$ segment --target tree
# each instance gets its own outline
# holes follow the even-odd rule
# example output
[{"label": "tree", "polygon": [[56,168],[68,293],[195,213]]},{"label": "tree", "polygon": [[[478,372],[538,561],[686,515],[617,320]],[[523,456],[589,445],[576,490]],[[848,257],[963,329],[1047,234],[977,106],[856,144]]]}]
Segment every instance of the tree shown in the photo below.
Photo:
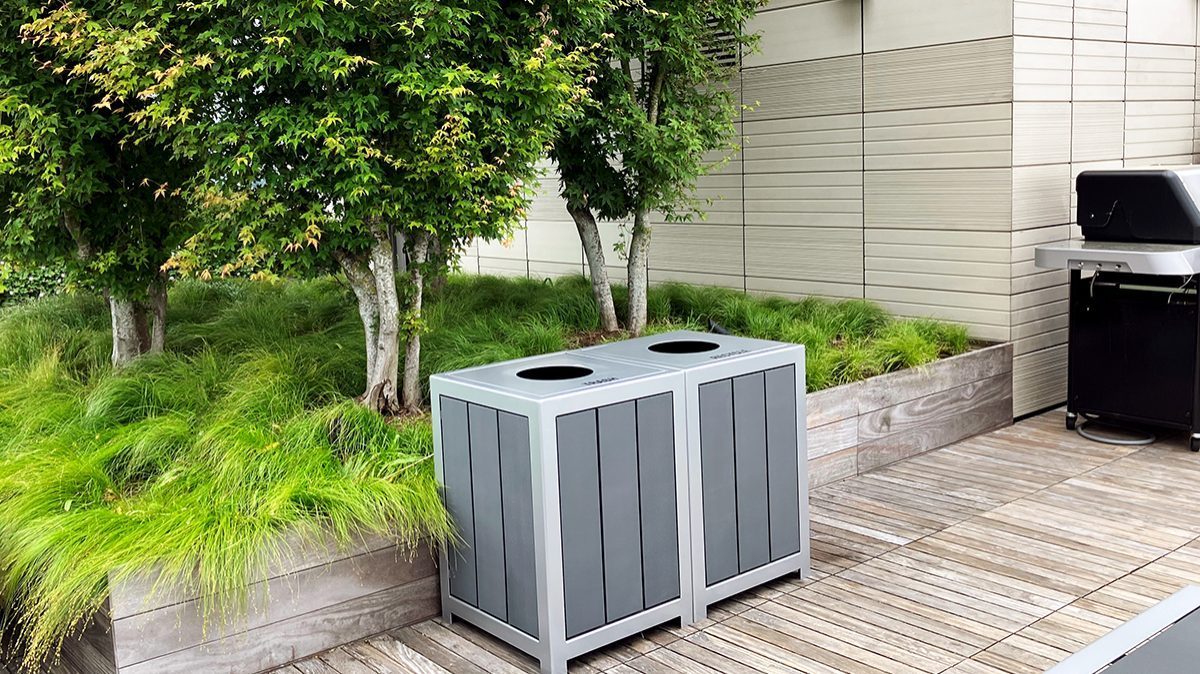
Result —
[{"label": "tree", "polygon": [[143,353],[161,351],[165,343],[166,279],[161,269],[172,248],[185,237],[189,207],[179,188],[187,172],[164,147],[147,138],[138,143],[123,112],[103,103],[103,96],[86,82],[47,65],[42,54],[22,38],[21,25],[37,16],[38,4],[21,0],[0,1],[0,153],[0,256],[11,263],[64,269],[71,284],[104,292],[112,314],[113,365],[124,366]]},{"label": "tree", "polygon": [[757,38],[745,28],[763,0],[625,0],[606,18],[606,58],[596,70],[592,90],[595,103],[587,108],[587,113],[565,128],[556,141],[552,156],[559,166],[563,196],[577,226],[587,257],[604,330],[618,329],[596,218],[632,222],[626,247],[629,296],[628,330],[638,335],[646,328],[649,245],[651,239],[650,212],[660,213],[667,221],[687,221],[697,213],[693,197],[697,179],[715,167],[704,156],[714,150],[737,148],[733,141],[741,105],[738,94],[727,85],[736,70],[741,51],[753,47]]},{"label": "tree", "polygon": [[[240,196],[227,202],[243,250],[238,265],[272,257],[294,272],[321,271],[333,265],[343,270],[356,296],[367,340],[367,385],[361,401],[384,413],[417,410],[423,401],[419,367],[424,279],[447,255],[429,252],[457,250],[475,237],[502,237],[524,217],[537,160],[545,153],[559,123],[571,116],[585,92],[580,78],[587,59],[581,51],[565,52],[550,28],[555,12],[599,13],[601,0],[553,0],[544,4],[466,0],[379,0],[361,5],[342,0],[270,0],[174,2],[151,0],[147,2],[72,4],[46,14],[32,30],[71,61],[70,72],[98,84],[117,105],[136,100],[144,105],[131,116],[139,125],[169,132],[176,153],[201,162],[203,179]],[[399,260],[407,261],[403,288],[395,280]]]}]

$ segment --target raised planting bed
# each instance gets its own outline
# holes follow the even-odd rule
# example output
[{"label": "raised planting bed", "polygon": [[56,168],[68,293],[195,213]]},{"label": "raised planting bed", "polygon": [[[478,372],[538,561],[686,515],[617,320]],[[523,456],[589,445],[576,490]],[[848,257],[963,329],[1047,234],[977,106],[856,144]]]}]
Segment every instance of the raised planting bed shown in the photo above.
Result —
[{"label": "raised planting bed", "polygon": [[178,587],[155,587],[156,574],[148,573],[111,586],[108,604],[78,639],[68,639],[61,657],[84,674],[206,674],[263,672],[335,647],[431,618],[440,612],[438,580],[434,556],[428,546],[410,547],[375,538],[350,548],[335,551],[330,547],[301,543],[249,586],[244,609],[206,618],[199,597]]},{"label": "raised planting bed", "polygon": [[1013,349],[1010,343],[982,348],[913,369],[896,372],[808,394],[808,441],[810,486],[819,486],[857,475],[1013,423],[1012,378]]}]

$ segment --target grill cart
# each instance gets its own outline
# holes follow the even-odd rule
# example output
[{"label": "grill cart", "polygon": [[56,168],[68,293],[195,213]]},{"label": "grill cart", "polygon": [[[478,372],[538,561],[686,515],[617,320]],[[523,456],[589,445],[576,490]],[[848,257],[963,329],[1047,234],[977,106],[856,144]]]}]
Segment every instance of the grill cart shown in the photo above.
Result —
[{"label": "grill cart", "polygon": [[1079,218],[1084,240],[1038,247],[1035,262],[1041,268],[1070,270],[1067,427],[1074,430],[1081,415],[1184,429],[1191,433],[1191,449],[1200,452],[1200,313],[1197,309],[1197,277],[1200,267],[1200,167],[1083,172],[1078,179]]}]

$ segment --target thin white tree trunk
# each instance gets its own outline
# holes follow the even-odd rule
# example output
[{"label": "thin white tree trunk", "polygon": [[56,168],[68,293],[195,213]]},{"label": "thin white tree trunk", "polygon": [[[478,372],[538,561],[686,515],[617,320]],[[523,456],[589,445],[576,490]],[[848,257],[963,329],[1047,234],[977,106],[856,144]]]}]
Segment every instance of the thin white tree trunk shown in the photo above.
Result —
[{"label": "thin white tree trunk", "polygon": [[408,309],[407,314],[411,326],[407,338],[404,367],[402,402],[406,411],[413,413],[420,412],[424,400],[420,372],[421,340],[421,321],[423,309],[424,281],[424,266],[428,259],[430,247],[430,235],[424,231],[413,235],[411,240],[412,250],[412,257],[408,266],[410,280]]},{"label": "thin white tree trunk", "polygon": [[109,301],[113,342],[111,356],[111,361],[114,367],[121,368],[128,366],[142,354],[142,336],[139,329],[136,302],[128,299],[118,299],[110,293]]},{"label": "thin white tree trunk", "polygon": [[620,330],[607,269],[604,249],[595,217],[590,208],[576,204],[568,203],[567,207],[576,225],[585,253],[589,269],[593,293],[598,309],[601,329],[605,332],[615,332]]},{"label": "thin white tree trunk", "polygon": [[400,305],[397,287],[391,237],[384,231],[378,234],[369,254],[376,282],[376,293],[379,314],[376,341],[377,345],[367,389],[363,401],[370,408],[385,414],[398,413],[402,408],[398,387],[400,352]]},{"label": "thin white tree trunk", "polygon": [[159,278],[149,287],[149,298],[152,323],[150,327],[150,339],[147,352],[157,354],[163,353],[165,349],[166,337],[166,327],[168,303],[168,280],[165,274],[160,274]]},{"label": "thin white tree trunk", "polygon": [[340,251],[334,254],[345,274],[357,301],[358,311],[364,328],[367,380],[371,379],[375,370],[375,360],[379,346],[378,335],[379,307],[376,278],[366,259]]},{"label": "thin white tree trunk", "polygon": [[650,239],[651,232],[646,222],[646,215],[643,211],[635,214],[634,225],[629,247],[627,269],[629,302],[627,328],[635,336],[641,335],[645,330],[648,322],[648,266]]}]

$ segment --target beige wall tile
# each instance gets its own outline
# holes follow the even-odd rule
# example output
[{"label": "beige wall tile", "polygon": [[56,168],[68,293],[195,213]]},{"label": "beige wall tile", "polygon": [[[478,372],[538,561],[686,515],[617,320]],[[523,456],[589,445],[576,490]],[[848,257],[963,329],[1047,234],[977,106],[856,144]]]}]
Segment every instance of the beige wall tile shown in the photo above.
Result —
[{"label": "beige wall tile", "polygon": [[953,170],[868,171],[865,177],[865,223],[867,227],[924,229],[987,230],[1007,231],[1011,225],[1011,169],[961,169]]},{"label": "beige wall tile", "polygon": [[1121,102],[1095,101],[1083,101],[1072,103],[1071,147],[1071,162],[1084,162],[1122,159],[1124,148],[1124,114],[1125,104]]},{"label": "beige wall tile", "polygon": [[1127,38],[1129,42],[1187,45],[1195,45],[1197,36],[1197,3],[1193,0],[1128,0],[1128,29]]},{"label": "beige wall tile", "polygon": [[1013,93],[1015,101],[1070,101],[1072,93],[1072,40],[1019,36],[1014,38],[1013,75]]},{"label": "beige wall tile", "polygon": [[1018,35],[1071,38],[1073,33],[1073,0],[1015,0],[1013,21],[1014,33]]},{"label": "beige wall tile", "polygon": [[1074,40],[1072,99],[1078,101],[1123,101],[1125,96],[1126,45],[1122,43],[1082,40]]},{"label": "beige wall tile", "polygon": [[867,52],[903,49],[922,46],[960,42],[1012,35],[1013,5],[1011,0],[886,0],[867,0],[864,4],[864,46]]},{"label": "beige wall tile", "polygon": [[696,285],[722,287],[737,290],[745,290],[745,279],[740,273],[736,275],[729,275],[706,273],[699,271],[686,271],[664,270],[650,268],[649,273],[649,279],[651,283],[677,282]]},{"label": "beige wall tile", "polygon": [[823,172],[756,174],[747,173],[745,177],[745,221],[748,226],[785,226],[863,228],[862,172],[850,172]]},{"label": "beige wall tile", "polygon": [[860,171],[862,167],[862,119],[861,114],[813,117],[806,117],[746,123],[743,141],[743,159],[746,172],[755,174],[848,171]]},{"label": "beige wall tile", "polygon": [[865,165],[867,170],[880,170],[926,168],[981,168],[1010,166],[1012,161],[1012,108],[1010,104],[981,105],[867,113],[865,117]]},{"label": "beige wall tile", "polygon": [[1014,414],[1019,416],[1040,410],[1048,406],[1059,404],[1066,400],[1066,368],[1067,356],[1065,344],[1014,357]]},{"label": "beige wall tile", "polygon": [[1074,19],[1074,39],[1101,40],[1125,42],[1127,18],[1126,11],[1127,0],[1075,0]]},{"label": "beige wall tile", "polygon": [[863,277],[863,233],[861,229],[778,227],[759,227],[749,226],[745,228],[746,272],[748,276],[854,284],[861,284]]},{"label": "beige wall tile", "polygon": [[1125,150],[1124,155],[1127,160],[1141,160],[1191,155],[1193,146],[1195,102],[1190,101],[1131,101],[1125,104]]},{"label": "beige wall tile", "polygon": [[1192,46],[1150,45],[1129,43],[1127,54],[1126,101],[1196,100],[1196,48]]},{"label": "beige wall tile", "polygon": [[1013,172],[1012,200],[1013,204],[1012,228],[1016,230],[1064,224],[1070,221],[1071,192],[1070,187],[1070,165],[1065,163],[1049,165],[1014,167]]},{"label": "beige wall tile", "polygon": [[746,278],[747,290],[753,294],[761,296],[778,296],[799,299],[804,297],[813,296],[837,299],[861,299],[863,295],[863,287],[861,283],[845,284],[822,281],[765,278],[750,276]]},{"label": "beige wall tile", "polygon": [[762,34],[759,52],[744,57],[744,67],[756,67],[859,54],[862,52],[862,0],[827,0],[822,2],[801,4],[777,9],[775,5],[759,13],[748,28]]},{"label": "beige wall tile", "polygon": [[1014,166],[1069,162],[1071,151],[1071,104],[1067,102],[1020,102],[1013,104],[1012,134],[1013,150],[1012,162]]},{"label": "beige wall tile", "polygon": [[927,47],[866,55],[864,66],[864,103],[867,112],[984,103],[1005,103],[1011,101],[1013,76],[1012,38],[997,39]]},{"label": "beige wall tile", "polygon": [[862,56],[852,56],[784,65],[747,69],[743,76],[743,101],[754,108],[743,115],[746,122],[807,116],[857,113],[862,111]]},{"label": "beige wall tile", "polygon": [[[563,207],[565,218],[547,219],[531,219],[526,225],[527,254],[531,261],[563,263],[572,263],[578,269],[583,261],[583,251],[575,225]],[[561,204],[563,200],[556,198],[546,198],[547,202]]]},{"label": "beige wall tile", "polygon": [[654,227],[651,240],[650,268],[657,271],[684,272],[701,272],[709,274],[739,276],[744,273],[742,226],[694,224],[659,224]]}]

